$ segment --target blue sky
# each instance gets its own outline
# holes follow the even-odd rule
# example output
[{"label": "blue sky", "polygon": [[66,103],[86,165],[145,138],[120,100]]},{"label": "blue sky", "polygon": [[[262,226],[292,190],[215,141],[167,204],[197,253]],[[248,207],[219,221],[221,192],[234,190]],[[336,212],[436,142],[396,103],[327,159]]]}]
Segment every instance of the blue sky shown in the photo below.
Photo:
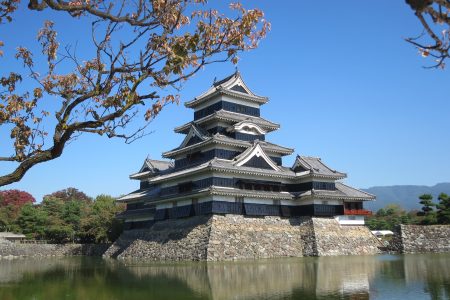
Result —
[{"label": "blue sky", "polygon": [[[272,30],[257,50],[241,54],[239,69],[249,87],[256,93],[270,98],[270,102],[262,107],[262,114],[265,118],[281,124],[281,129],[268,135],[267,140],[294,148],[299,155],[321,156],[323,161],[333,168],[348,173],[347,183],[360,188],[381,185],[417,184],[431,185],[450,181],[450,117],[450,101],[448,93],[450,70],[428,70],[421,67],[431,63],[423,58],[402,38],[421,34],[418,21],[404,1],[381,0],[377,1],[290,1],[280,2],[265,0],[245,3],[248,8],[255,3],[265,11],[266,17],[272,24]],[[184,137],[173,132],[174,127],[190,121],[194,113],[182,105],[168,107],[151,126],[152,134],[127,146],[120,140],[110,140],[101,137],[85,135],[69,145],[61,158],[35,167],[20,182],[4,187],[29,191],[39,202],[43,195],[68,187],[75,187],[92,196],[104,193],[116,196],[130,192],[138,187],[138,182],[129,180],[128,175],[138,170],[146,156],[159,160],[162,152],[177,147]],[[208,88],[215,77],[219,79],[235,72],[232,64],[210,65],[185,84],[181,93],[183,101],[188,101]],[[69,35],[65,41],[75,43],[69,38],[83,35],[82,28],[71,28],[79,34]],[[34,37],[36,33],[25,31],[19,38]],[[285,165],[291,165],[296,155],[284,159]],[[26,15],[19,15],[26,22],[30,22]],[[2,139],[8,137],[0,132]]]}]

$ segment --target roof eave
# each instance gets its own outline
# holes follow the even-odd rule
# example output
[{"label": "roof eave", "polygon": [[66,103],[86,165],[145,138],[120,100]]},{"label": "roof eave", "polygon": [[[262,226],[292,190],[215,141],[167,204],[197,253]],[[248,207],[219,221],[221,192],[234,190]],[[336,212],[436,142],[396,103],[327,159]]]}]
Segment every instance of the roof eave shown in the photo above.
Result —
[{"label": "roof eave", "polygon": [[129,175],[130,180],[131,179],[136,180],[144,179],[148,177],[148,176],[152,174],[152,172],[151,171],[148,171],[144,172],[136,173]]},{"label": "roof eave", "polygon": [[249,100],[256,102],[260,104],[265,104],[269,101],[268,97],[259,96],[255,95],[251,95],[235,91],[233,91],[221,88],[213,88],[216,90],[209,93],[207,91],[204,96],[199,96],[191,100],[184,103],[185,107],[190,108],[194,108],[199,105],[203,102],[208,100],[213,97],[222,94],[226,94],[231,96],[235,96],[242,99]]},{"label": "roof eave", "polygon": [[[205,141],[182,148],[177,148],[170,151],[165,152],[161,155],[165,158],[171,158],[175,156],[196,148],[208,145],[208,144],[212,143],[230,146],[241,147],[249,147],[248,142],[243,141],[240,144],[239,140],[235,140],[238,141],[234,143],[222,141],[212,138]],[[267,152],[276,154],[291,155],[294,151],[293,149],[280,147],[279,149],[274,149],[267,146],[262,145],[263,149]]]},{"label": "roof eave", "polygon": [[356,197],[340,195],[339,196],[335,195],[327,195],[313,194],[309,194],[311,195],[299,196],[295,197],[300,200],[307,199],[315,199],[334,200],[344,200],[363,201],[374,201],[375,199],[363,197]]}]

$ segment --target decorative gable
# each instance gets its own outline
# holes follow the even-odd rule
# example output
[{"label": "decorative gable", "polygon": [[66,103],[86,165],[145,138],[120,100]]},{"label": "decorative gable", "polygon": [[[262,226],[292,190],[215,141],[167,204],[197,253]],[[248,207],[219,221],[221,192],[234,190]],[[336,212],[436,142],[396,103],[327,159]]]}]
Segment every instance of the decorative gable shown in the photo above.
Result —
[{"label": "decorative gable", "polygon": [[265,153],[259,143],[260,142],[255,142],[255,144],[251,147],[235,158],[235,166],[244,166],[256,168],[271,169],[278,171],[280,170],[276,163]]},{"label": "decorative gable", "polygon": [[233,132],[238,132],[255,135],[265,135],[267,132],[259,126],[255,124],[250,121],[244,120],[233,125],[228,128],[227,131]]},{"label": "decorative gable", "polygon": [[229,80],[226,81],[219,85],[222,87],[222,88],[239,92],[254,96],[256,96],[247,86],[244,82],[239,72],[236,72],[233,77],[232,75]]},{"label": "decorative gable", "polygon": [[179,147],[179,149],[184,148],[184,147],[199,143],[206,140],[210,136],[205,133],[203,129],[199,128],[197,125],[193,124],[192,123],[189,131],[182,143]]},{"label": "decorative gable", "polygon": [[237,84],[233,86],[229,89],[236,91],[243,93],[244,93],[248,94],[247,90],[244,89],[242,85],[238,84]]}]

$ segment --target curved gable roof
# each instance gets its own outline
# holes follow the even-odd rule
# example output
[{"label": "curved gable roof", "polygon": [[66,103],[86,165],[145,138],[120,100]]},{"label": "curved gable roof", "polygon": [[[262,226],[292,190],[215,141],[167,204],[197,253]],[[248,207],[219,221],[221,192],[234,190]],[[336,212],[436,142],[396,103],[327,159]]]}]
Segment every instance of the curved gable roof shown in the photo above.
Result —
[{"label": "curved gable roof", "polygon": [[185,107],[193,108],[200,104],[211,97],[218,94],[223,93],[242,98],[261,104],[264,104],[268,102],[268,98],[257,95],[250,90],[243,80],[239,72],[238,71],[233,74],[219,81],[213,83],[213,85],[205,92],[192,100],[185,103]]}]

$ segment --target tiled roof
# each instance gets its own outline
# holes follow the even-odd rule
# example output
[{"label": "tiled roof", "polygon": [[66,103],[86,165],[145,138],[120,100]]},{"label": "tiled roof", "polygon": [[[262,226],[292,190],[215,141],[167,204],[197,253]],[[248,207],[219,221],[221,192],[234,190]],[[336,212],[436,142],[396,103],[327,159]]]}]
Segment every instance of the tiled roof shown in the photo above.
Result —
[{"label": "tiled roof", "polygon": [[173,162],[171,161],[165,161],[148,159],[147,158],[146,162],[150,169],[156,172],[161,172],[166,171],[172,168],[173,168]]},{"label": "tiled roof", "polygon": [[[193,108],[205,101],[216,95],[221,94],[226,94],[247,100],[261,104],[268,103],[268,98],[256,95],[247,87],[242,78],[239,72],[237,72],[221,80],[216,82],[205,92],[192,100],[185,103],[185,106]],[[240,86],[236,90],[235,86]]]},{"label": "tiled roof", "polygon": [[[297,157],[292,168],[293,170],[300,169],[300,172],[305,171],[309,172],[310,174],[314,175],[339,178],[341,179],[346,177],[346,174],[337,171],[330,168],[322,162],[320,158],[315,157],[303,156],[297,156]],[[299,172],[299,170],[296,171]]]},{"label": "tiled roof", "polygon": [[324,199],[329,199],[352,200],[375,200],[375,196],[371,194],[362,191],[351,187],[344,184],[340,182],[336,182],[336,190],[309,190],[304,192],[296,193],[297,198],[301,198],[299,199],[310,197]]},{"label": "tiled roof", "polygon": [[[232,112],[224,110],[219,110],[210,115],[204,117],[194,122],[200,125],[206,123],[210,121],[214,122],[220,120],[230,122],[240,122],[246,120],[259,126],[263,128],[268,132],[279,129],[280,125],[276,123],[271,122],[263,118],[259,117],[255,117],[239,113]],[[190,122],[175,128],[174,131],[178,133],[187,133],[190,127]]]},{"label": "tiled roof", "polygon": [[[214,134],[214,135],[196,144],[190,145],[186,147],[179,147],[169,151],[163,153],[163,157],[169,158],[182,153],[187,152],[200,147],[213,143],[218,144],[222,144],[231,146],[235,146],[243,148],[247,148],[252,146],[252,142],[247,141],[239,140],[220,134]],[[294,150],[292,148],[288,148],[264,141],[258,141],[263,149],[268,152],[286,155],[292,154]]]},{"label": "tiled roof", "polygon": [[336,182],[336,188],[341,192],[348,196],[358,198],[365,198],[369,200],[375,200],[376,198],[376,196],[367,192],[351,187],[341,182]]},{"label": "tiled roof", "polygon": [[[215,186],[211,186],[206,188],[198,190],[188,192],[184,193],[179,193],[170,195],[166,195],[161,197],[157,194],[147,194],[144,196],[143,190],[139,190],[127,195],[134,200],[153,202],[159,201],[163,201],[169,199],[173,200],[177,198],[185,198],[194,195],[211,195],[232,196],[243,197],[262,198],[269,199],[288,200],[292,200],[294,196],[290,193],[286,192],[277,192],[261,191],[245,190],[234,188],[228,188]],[[150,213],[152,209],[141,209],[130,213],[134,215],[146,215]],[[128,212],[123,212],[120,216],[128,215]],[[127,202],[127,200],[122,200],[123,198],[119,199],[124,202]]]},{"label": "tiled roof", "polygon": [[172,172],[167,174],[164,174],[150,178],[149,177],[149,182],[154,183],[174,178],[189,176],[200,172],[213,171],[218,171],[237,174],[259,175],[262,176],[276,178],[296,178],[296,174],[289,168],[279,166],[280,171],[242,166],[237,167],[233,165],[232,161],[225,160],[214,158],[214,159],[199,165],[190,168]]},{"label": "tiled roof", "polygon": [[147,158],[144,162],[144,163],[139,172],[130,175],[129,177],[132,179],[140,179],[144,177],[154,176],[158,174],[163,174],[169,172],[173,169],[174,166],[172,161],[169,161],[155,160]]},{"label": "tiled roof", "polygon": [[150,198],[154,197],[159,195],[160,191],[160,190],[159,186],[158,188],[146,189],[140,189],[121,197],[116,200],[118,201],[125,202]]}]

